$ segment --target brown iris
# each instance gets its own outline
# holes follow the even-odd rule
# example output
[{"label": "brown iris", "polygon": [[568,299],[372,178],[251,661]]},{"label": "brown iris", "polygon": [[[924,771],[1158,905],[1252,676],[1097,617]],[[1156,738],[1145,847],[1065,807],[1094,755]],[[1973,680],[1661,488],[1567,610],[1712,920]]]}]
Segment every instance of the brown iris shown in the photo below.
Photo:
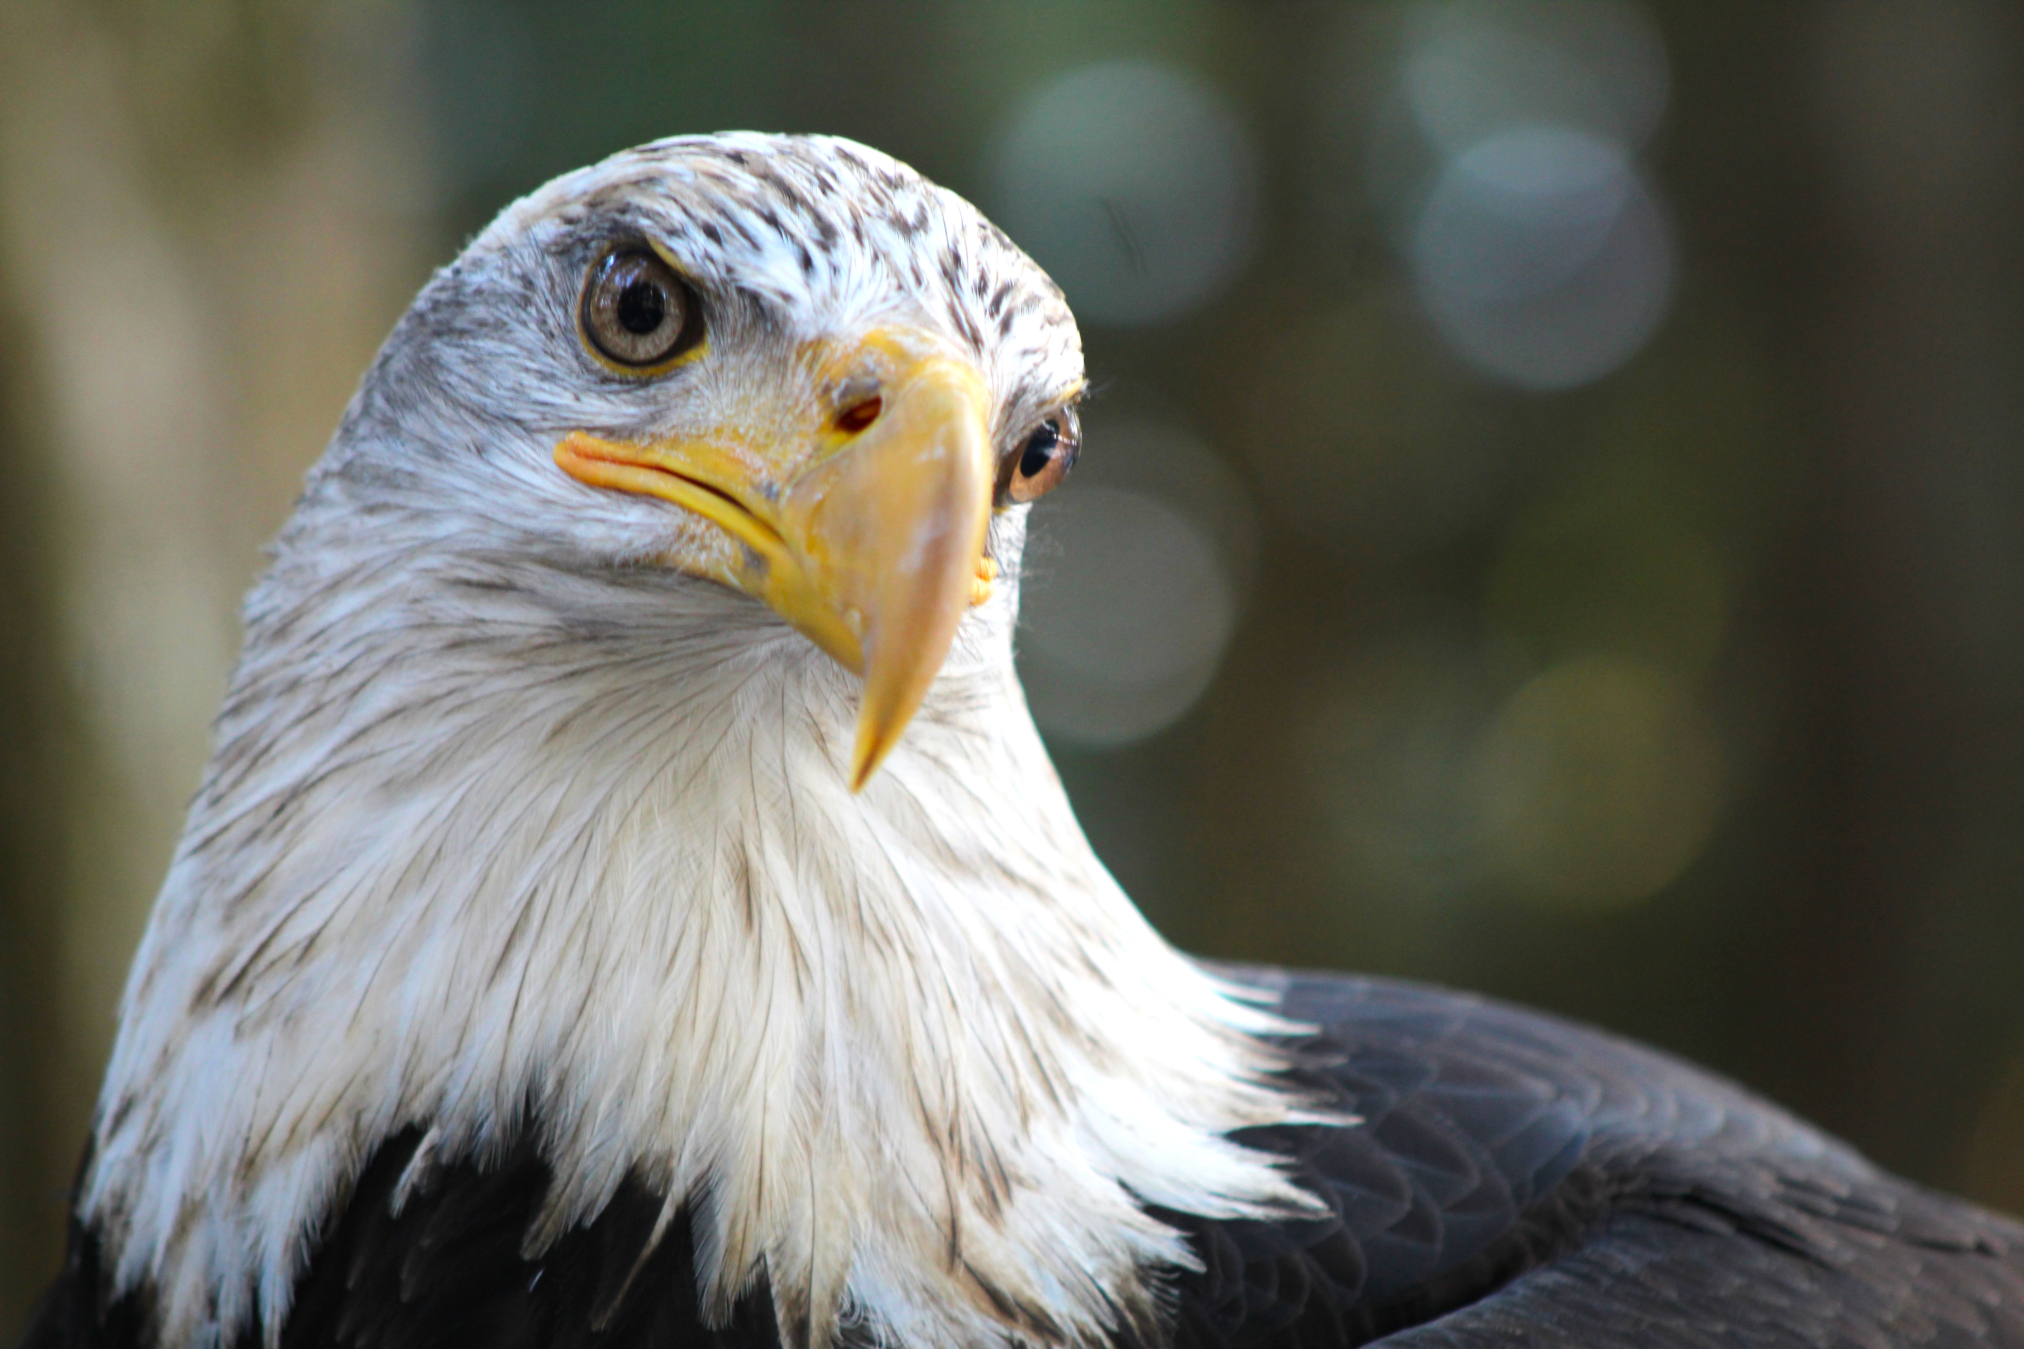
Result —
[{"label": "brown iris", "polygon": [[1076,462],[1080,447],[1079,423],[1073,409],[1063,409],[1042,420],[1001,460],[995,502],[1000,507],[1032,501],[1052,490],[1064,480]]},{"label": "brown iris", "polygon": [[580,321],[585,338],[597,354],[615,366],[648,373],[694,348],[703,337],[702,313],[692,290],[666,261],[645,245],[626,245],[607,254],[593,267],[582,292]]}]

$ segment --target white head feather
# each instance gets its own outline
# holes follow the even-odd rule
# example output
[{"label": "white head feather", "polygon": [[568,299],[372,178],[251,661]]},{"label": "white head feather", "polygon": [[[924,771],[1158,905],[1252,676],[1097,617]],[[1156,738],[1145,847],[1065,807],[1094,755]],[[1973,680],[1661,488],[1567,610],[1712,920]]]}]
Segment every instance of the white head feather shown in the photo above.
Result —
[{"label": "white head feather", "polygon": [[1023,508],[998,516],[990,545],[1009,575],[972,615],[912,728],[862,795],[844,781],[858,682],[752,599],[643,562],[712,527],[661,502],[586,488],[555,469],[555,440],[573,428],[652,434],[699,400],[735,400],[737,374],[646,384],[603,377],[577,344],[572,310],[587,256],[618,231],[649,233],[713,296],[713,352],[744,350],[746,380],[776,351],[899,316],[934,328],[977,360],[1003,436],[1081,378],[1076,330],[1053,285],[968,205],[887,158],[844,141],[733,136],[663,141],[558,180],[510,208],[424,290],[367,377],[248,604],[246,649],[218,725],[216,750],[132,971],[81,1203],[124,1290],[151,1283],[166,1345],[207,1344],[256,1324],[277,1335],[309,1242],[379,1141],[410,1125],[429,1130],[409,1181],[533,1129],[556,1178],[529,1250],[596,1214],[629,1173],[694,1204],[705,1313],[721,1316],[763,1270],[788,1333],[822,1343],[844,1316],[896,1344],[1090,1343],[1149,1309],[1145,1272],[1191,1259],[1145,1204],[1218,1216],[1282,1211],[1301,1202],[1266,1161],[1224,1135],[1292,1117],[1259,1034],[1277,1028],[1156,937],[1087,847],[1031,723],[1011,666]]}]

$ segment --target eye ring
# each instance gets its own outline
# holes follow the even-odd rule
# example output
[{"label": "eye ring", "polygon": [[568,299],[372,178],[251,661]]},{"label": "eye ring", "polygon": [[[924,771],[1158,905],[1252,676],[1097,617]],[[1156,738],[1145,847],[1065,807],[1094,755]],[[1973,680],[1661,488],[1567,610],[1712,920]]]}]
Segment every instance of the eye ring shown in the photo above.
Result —
[{"label": "eye ring", "polygon": [[602,256],[587,274],[579,304],[579,324],[582,338],[595,357],[623,373],[641,375],[658,373],[697,348],[704,337],[703,310],[693,289],[667,261],[643,242],[618,246]]},{"label": "eye ring", "polygon": [[1068,475],[1079,457],[1081,438],[1079,422],[1073,408],[1062,408],[1043,419],[1002,456],[994,502],[1000,508],[1031,502],[1056,488]]}]

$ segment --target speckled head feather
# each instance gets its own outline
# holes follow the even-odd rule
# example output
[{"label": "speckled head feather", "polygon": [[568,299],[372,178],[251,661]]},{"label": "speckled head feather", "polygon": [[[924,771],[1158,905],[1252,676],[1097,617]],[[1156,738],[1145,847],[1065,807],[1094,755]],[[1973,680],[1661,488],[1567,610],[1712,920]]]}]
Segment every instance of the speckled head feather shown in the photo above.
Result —
[{"label": "speckled head feather", "polygon": [[[81,1203],[123,1290],[146,1288],[166,1345],[211,1344],[258,1326],[276,1340],[308,1245],[376,1145],[405,1128],[426,1133],[395,1202],[442,1164],[484,1160],[531,1130],[556,1178],[522,1246],[531,1253],[596,1215],[629,1175],[693,1210],[704,1315],[719,1318],[763,1277],[790,1340],[820,1345],[845,1319],[888,1344],[1090,1344],[1154,1315],[1157,1277],[1191,1256],[1143,1206],[1223,1216],[1284,1211],[1303,1202],[1266,1160],[1227,1141],[1232,1130],[1294,1118],[1260,1034],[1277,1028],[1159,941],[1086,846],[1032,726],[1010,662],[1025,507],[994,513],[987,544],[1005,579],[965,619],[912,727],[862,794],[844,781],[859,682],[761,603],[661,560],[725,544],[714,526],[661,500],[595,489],[557,470],[560,436],[666,437],[700,425],[767,428],[825,394],[819,352],[896,322],[946,345],[981,376],[993,439],[1007,445],[1081,386],[1080,343],[1058,289],[970,206],[880,154],[842,140],[738,135],[665,140],[557,180],[509,208],[423,291],[370,370],[247,606],[247,643],[218,725],[216,748],[132,972]],[[709,319],[703,354],[651,379],[606,369],[578,337],[585,271],[617,240],[647,240],[687,276]]]}]

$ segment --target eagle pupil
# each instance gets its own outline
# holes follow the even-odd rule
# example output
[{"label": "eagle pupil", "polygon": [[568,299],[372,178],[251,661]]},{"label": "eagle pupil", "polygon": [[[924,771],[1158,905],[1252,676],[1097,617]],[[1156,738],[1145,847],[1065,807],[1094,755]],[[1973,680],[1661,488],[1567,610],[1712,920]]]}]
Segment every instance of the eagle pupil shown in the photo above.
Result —
[{"label": "eagle pupil", "polygon": [[1020,476],[1030,478],[1038,475],[1047,467],[1059,442],[1059,430],[1052,421],[1047,421],[1035,430],[1025,445],[1019,465]]},{"label": "eagle pupil", "polygon": [[660,287],[643,279],[626,286],[618,297],[616,313],[620,323],[628,332],[637,335],[647,335],[659,328],[665,320],[667,309],[666,297]]}]

